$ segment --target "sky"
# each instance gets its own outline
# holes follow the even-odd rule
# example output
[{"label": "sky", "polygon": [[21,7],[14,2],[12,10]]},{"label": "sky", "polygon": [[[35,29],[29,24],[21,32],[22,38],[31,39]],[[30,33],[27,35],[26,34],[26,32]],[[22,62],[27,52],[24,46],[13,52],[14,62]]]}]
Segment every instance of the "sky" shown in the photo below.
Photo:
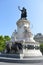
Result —
[{"label": "sky", "polygon": [[16,22],[20,19],[21,13],[18,9],[18,6],[20,6],[21,10],[23,6],[24,7],[27,9],[27,18],[30,22],[30,27],[33,34],[34,35],[38,33],[42,33],[43,35],[43,0],[0,0],[0,35],[7,35],[11,36],[15,29],[17,30],[17,27]]}]

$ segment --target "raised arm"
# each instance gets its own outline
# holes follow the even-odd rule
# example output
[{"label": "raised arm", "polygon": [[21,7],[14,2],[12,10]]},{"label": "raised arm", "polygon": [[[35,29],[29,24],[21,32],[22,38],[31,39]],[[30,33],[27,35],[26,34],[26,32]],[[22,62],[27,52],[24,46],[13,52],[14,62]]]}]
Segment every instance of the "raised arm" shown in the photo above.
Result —
[{"label": "raised arm", "polygon": [[20,6],[18,6],[18,8],[21,12]]}]

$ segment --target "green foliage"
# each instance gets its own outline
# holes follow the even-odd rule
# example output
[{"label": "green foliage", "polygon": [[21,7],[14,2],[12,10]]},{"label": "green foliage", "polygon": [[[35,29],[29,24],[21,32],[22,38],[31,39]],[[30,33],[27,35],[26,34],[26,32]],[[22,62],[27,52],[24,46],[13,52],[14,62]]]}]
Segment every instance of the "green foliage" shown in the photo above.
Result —
[{"label": "green foliage", "polygon": [[43,43],[41,43],[40,46],[40,50],[42,53],[43,55]]},{"label": "green foliage", "polygon": [[8,36],[4,36],[5,41],[9,41],[10,39],[10,37]]},{"label": "green foliage", "polygon": [[8,36],[4,36],[0,35],[0,50],[1,52],[5,49],[6,45],[5,47],[6,44],[6,41],[9,41],[10,39],[10,37]]}]

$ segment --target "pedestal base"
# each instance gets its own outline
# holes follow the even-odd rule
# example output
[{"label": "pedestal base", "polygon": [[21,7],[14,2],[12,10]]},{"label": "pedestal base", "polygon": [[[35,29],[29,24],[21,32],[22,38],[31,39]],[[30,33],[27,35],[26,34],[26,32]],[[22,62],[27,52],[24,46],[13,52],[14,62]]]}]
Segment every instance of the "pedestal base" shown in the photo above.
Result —
[{"label": "pedestal base", "polygon": [[40,50],[32,49],[34,50],[29,50],[25,49],[27,50],[23,49],[23,51],[24,57],[28,58],[30,56],[42,56],[42,52],[41,54]]}]

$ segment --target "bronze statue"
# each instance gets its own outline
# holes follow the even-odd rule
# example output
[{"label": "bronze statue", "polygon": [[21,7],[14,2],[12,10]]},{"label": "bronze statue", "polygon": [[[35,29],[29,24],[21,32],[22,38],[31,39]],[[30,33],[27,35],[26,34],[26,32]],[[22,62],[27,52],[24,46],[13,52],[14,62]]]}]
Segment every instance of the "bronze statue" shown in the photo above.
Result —
[{"label": "bronze statue", "polygon": [[25,18],[26,20],[27,14],[26,9],[23,7],[21,11],[20,6],[18,6],[18,8],[21,12],[21,18]]}]

